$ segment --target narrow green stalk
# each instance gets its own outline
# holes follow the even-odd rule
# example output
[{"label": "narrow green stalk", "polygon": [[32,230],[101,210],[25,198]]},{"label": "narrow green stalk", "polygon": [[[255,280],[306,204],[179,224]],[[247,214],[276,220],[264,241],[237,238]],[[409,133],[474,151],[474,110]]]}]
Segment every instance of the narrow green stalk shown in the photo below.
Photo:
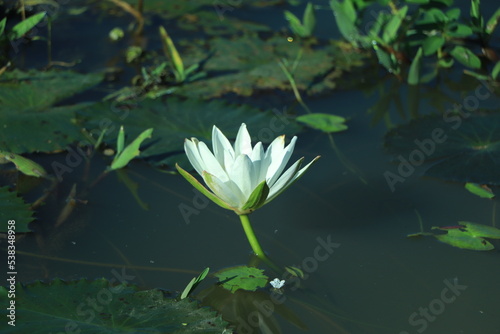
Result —
[{"label": "narrow green stalk", "polygon": [[251,246],[253,251],[257,257],[261,258],[266,257],[264,252],[261,247],[256,237],[252,227],[248,215],[239,215],[242,225],[248,240]]}]

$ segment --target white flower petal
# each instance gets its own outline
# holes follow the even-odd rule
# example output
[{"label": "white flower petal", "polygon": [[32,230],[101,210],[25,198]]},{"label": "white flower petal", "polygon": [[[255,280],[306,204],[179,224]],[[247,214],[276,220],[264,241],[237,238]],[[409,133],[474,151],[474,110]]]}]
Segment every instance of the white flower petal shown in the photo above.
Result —
[{"label": "white flower petal", "polygon": [[241,191],[246,197],[245,202],[248,198],[254,189],[257,185],[255,179],[252,177],[253,173],[253,167],[252,162],[248,156],[243,154],[237,157],[233,166],[228,172],[229,177],[238,187]]},{"label": "white flower petal", "polygon": [[270,202],[274,198],[283,191],[284,191],[289,183],[298,172],[304,158],[298,160],[287,170],[281,176],[270,189],[268,197],[266,203]]},{"label": "white flower petal", "polygon": [[213,126],[212,137],[213,149],[214,155],[224,169],[226,169],[226,162],[230,162],[231,165],[234,158],[234,150],[231,144],[227,138],[216,126]]},{"label": "white flower petal", "polygon": [[273,156],[271,164],[268,169],[266,175],[266,179],[268,182],[268,186],[272,187],[285,168],[293,152],[297,138],[298,137],[294,136],[291,141],[289,145],[281,152],[281,154],[276,153],[276,156]]},{"label": "white flower petal", "polygon": [[242,199],[243,195],[232,181],[224,182],[222,181],[214,175],[206,171],[204,171],[202,175],[205,182],[210,189],[214,194],[232,207],[237,208],[241,206]]},{"label": "white flower petal", "polygon": [[316,162],[321,156],[317,156],[308,164],[304,167],[302,169],[298,170],[302,164],[303,158],[300,159],[285,172],[278,180],[270,190],[266,203],[267,204],[284,191],[304,174],[312,164]]},{"label": "white flower petal", "polygon": [[193,167],[198,173],[201,176],[204,169],[204,165],[198,150],[197,146],[199,142],[196,138],[192,138],[191,140],[187,139],[185,139],[184,146],[185,151],[188,158],[190,162]]},{"label": "white flower petal", "polygon": [[250,155],[252,151],[251,140],[251,138],[249,134],[245,123],[242,123],[242,124],[239,129],[234,146],[235,156],[236,157],[237,157],[242,154]]},{"label": "white flower petal", "polygon": [[198,149],[199,153],[204,165],[204,171],[206,171],[220,179],[223,182],[227,182],[229,179],[227,173],[223,169],[218,161],[213,154],[208,148],[204,142],[199,142]]},{"label": "white flower petal", "polygon": [[283,135],[276,138],[275,138],[266,151],[264,157],[262,161],[262,165],[259,178],[264,179],[266,178],[267,174],[267,172],[270,166],[275,159],[274,157],[278,155],[283,151],[284,143],[285,136]]}]

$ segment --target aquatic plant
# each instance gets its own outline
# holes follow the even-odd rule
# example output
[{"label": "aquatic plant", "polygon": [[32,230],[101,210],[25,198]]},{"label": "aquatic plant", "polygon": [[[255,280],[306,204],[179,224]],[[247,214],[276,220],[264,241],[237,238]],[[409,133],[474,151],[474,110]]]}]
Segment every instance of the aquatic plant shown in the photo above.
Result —
[{"label": "aquatic plant", "polygon": [[195,138],[186,139],[184,147],[189,161],[210,189],[206,188],[194,177],[177,164],[176,167],[180,174],[197,189],[215,203],[226,209],[233,210],[240,218],[245,232],[254,252],[258,256],[263,256],[264,254],[251,226],[248,215],[252,212],[273,200],[297,180],[319,157],[314,158],[311,162],[301,169],[300,168],[304,158],[297,160],[289,169],[282,173],[293,151],[297,137],[293,137],[289,145],[284,146],[285,140],[284,135],[277,137],[265,152],[261,141],[252,147],[251,138],[244,122],[240,127],[233,147],[221,131],[215,125],[212,132],[213,152],[211,152],[205,143],[199,141]]}]

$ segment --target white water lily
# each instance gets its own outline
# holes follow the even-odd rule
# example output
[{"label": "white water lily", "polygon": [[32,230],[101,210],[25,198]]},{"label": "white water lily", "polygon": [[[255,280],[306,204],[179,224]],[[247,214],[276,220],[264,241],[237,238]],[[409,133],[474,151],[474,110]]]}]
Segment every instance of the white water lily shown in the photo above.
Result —
[{"label": "white water lily", "polygon": [[194,186],[213,201],[224,208],[233,210],[240,215],[247,214],[270,202],[300,177],[319,157],[317,157],[300,170],[304,157],[298,160],[283,173],[286,166],[293,152],[297,137],[293,137],[290,143],[285,148],[285,135],[278,136],[265,151],[261,142],[252,147],[251,139],[244,122],[240,127],[233,146],[220,130],[215,125],[212,132],[213,152],[211,152],[205,143],[199,141],[195,138],[186,139],[184,147],[188,158],[194,168],[202,177],[211,192],[202,185],[191,175],[177,165],[178,171]]},{"label": "white water lily", "polygon": [[270,283],[273,287],[275,289],[279,289],[283,287],[285,283],[285,280],[280,280],[277,278],[276,278],[272,281],[270,281]]}]

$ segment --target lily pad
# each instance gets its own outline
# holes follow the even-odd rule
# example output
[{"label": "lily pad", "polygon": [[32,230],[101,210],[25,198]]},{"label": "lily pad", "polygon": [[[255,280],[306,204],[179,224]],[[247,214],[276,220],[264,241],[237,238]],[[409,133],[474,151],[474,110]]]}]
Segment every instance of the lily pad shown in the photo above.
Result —
[{"label": "lily pad", "polygon": [[[190,50],[185,50],[183,54],[189,64],[204,61],[203,70],[208,74],[207,78],[189,83],[179,88],[176,93],[186,96],[208,98],[218,97],[222,95],[232,93],[244,96],[250,96],[257,91],[277,89],[282,90],[291,90],[290,82],[278,64],[279,60],[285,59],[291,64],[296,60],[300,51],[302,54],[293,73],[295,82],[299,90],[305,91],[309,94],[317,94],[333,90],[339,85],[345,90],[356,82],[352,77],[348,80],[341,78],[343,72],[349,72],[356,67],[361,68],[365,55],[339,42],[333,42],[313,47],[298,41],[290,42],[282,35],[272,37],[266,40],[253,36],[246,36],[235,39],[215,38],[203,44],[192,42]],[[207,50],[211,50],[212,56],[206,59]]]},{"label": "lily pad", "polygon": [[9,191],[8,187],[0,187],[0,233],[6,233],[8,230],[8,220],[15,220],[15,232],[18,233],[31,232],[28,226],[29,223],[34,220],[33,216],[33,211],[30,210],[30,205],[25,203],[22,198],[18,197],[16,193]]},{"label": "lily pad", "polygon": [[344,124],[346,119],[340,116],[330,114],[316,113],[308,114],[299,116],[295,119],[298,121],[305,124],[310,127],[328,133],[338,132],[348,129],[347,125]]},{"label": "lily pad", "polygon": [[[5,73],[0,77],[0,124],[1,128],[0,137],[0,149],[17,154],[36,152],[51,152],[64,149],[68,144],[84,139],[79,129],[73,122],[75,109],[81,108],[83,104],[78,105],[53,107],[53,105],[61,101],[93,86],[102,80],[102,74],[91,74],[85,75],[67,71],[53,71],[43,72],[35,71],[23,72],[17,70]],[[29,128],[29,133],[25,132]]]},{"label": "lily pad", "polygon": [[460,220],[459,225],[464,226],[465,231],[471,235],[475,237],[480,237],[496,239],[500,239],[500,229],[490,226],[472,223],[470,222],[461,221]]},{"label": "lily pad", "polygon": [[492,113],[469,115],[465,117],[458,113],[424,117],[396,128],[388,133],[385,138],[385,146],[390,153],[397,155],[399,160],[417,167],[428,162],[429,168],[425,171],[425,175],[453,181],[495,185],[500,185],[500,113]]},{"label": "lily pad", "polygon": [[[67,282],[57,279],[48,284],[39,282],[24,286],[16,284],[15,312],[16,316],[15,327],[8,325],[6,320],[1,322],[2,333],[31,333],[35,334],[56,333],[64,329],[69,332],[96,333],[102,334],[110,333],[222,333],[228,324],[208,308],[198,308],[197,303],[186,299],[179,301],[166,297],[165,293],[158,289],[139,291],[136,287],[128,285],[112,286],[106,279],[100,279],[93,281],[82,280],[71,282]],[[0,296],[7,302],[7,289],[0,286]],[[1,313],[4,320],[9,312],[4,302]]]},{"label": "lily pad", "polygon": [[492,250],[494,247],[491,243],[484,239],[479,237],[475,237],[466,232],[461,230],[462,229],[449,229],[446,234],[434,235],[438,240],[449,245],[463,249],[482,251]]},{"label": "lily pad", "polygon": [[237,266],[235,267],[227,268],[219,271],[213,275],[220,279],[219,280],[223,287],[233,293],[240,289],[250,291],[254,291],[258,288],[265,287],[269,279],[266,275],[263,274],[263,270],[257,268],[244,266]]},{"label": "lily pad", "polygon": [[104,140],[113,147],[119,127],[123,125],[129,138],[136,138],[144,129],[153,128],[155,135],[141,150],[141,157],[156,165],[165,164],[173,165],[177,161],[181,164],[184,160],[184,155],[183,145],[185,138],[195,137],[202,141],[211,141],[212,125],[216,125],[230,137],[235,137],[241,124],[245,122],[250,132],[256,134],[255,141],[269,142],[279,135],[291,135],[300,131],[300,127],[292,120],[282,115],[271,112],[263,112],[257,109],[246,106],[236,106],[217,101],[206,102],[193,99],[183,100],[171,97],[152,100],[148,99],[132,104],[124,104],[118,105],[106,102],[91,106],[79,113],[87,130],[92,133],[99,133],[103,128],[103,120],[106,120],[106,125],[108,129]]}]

